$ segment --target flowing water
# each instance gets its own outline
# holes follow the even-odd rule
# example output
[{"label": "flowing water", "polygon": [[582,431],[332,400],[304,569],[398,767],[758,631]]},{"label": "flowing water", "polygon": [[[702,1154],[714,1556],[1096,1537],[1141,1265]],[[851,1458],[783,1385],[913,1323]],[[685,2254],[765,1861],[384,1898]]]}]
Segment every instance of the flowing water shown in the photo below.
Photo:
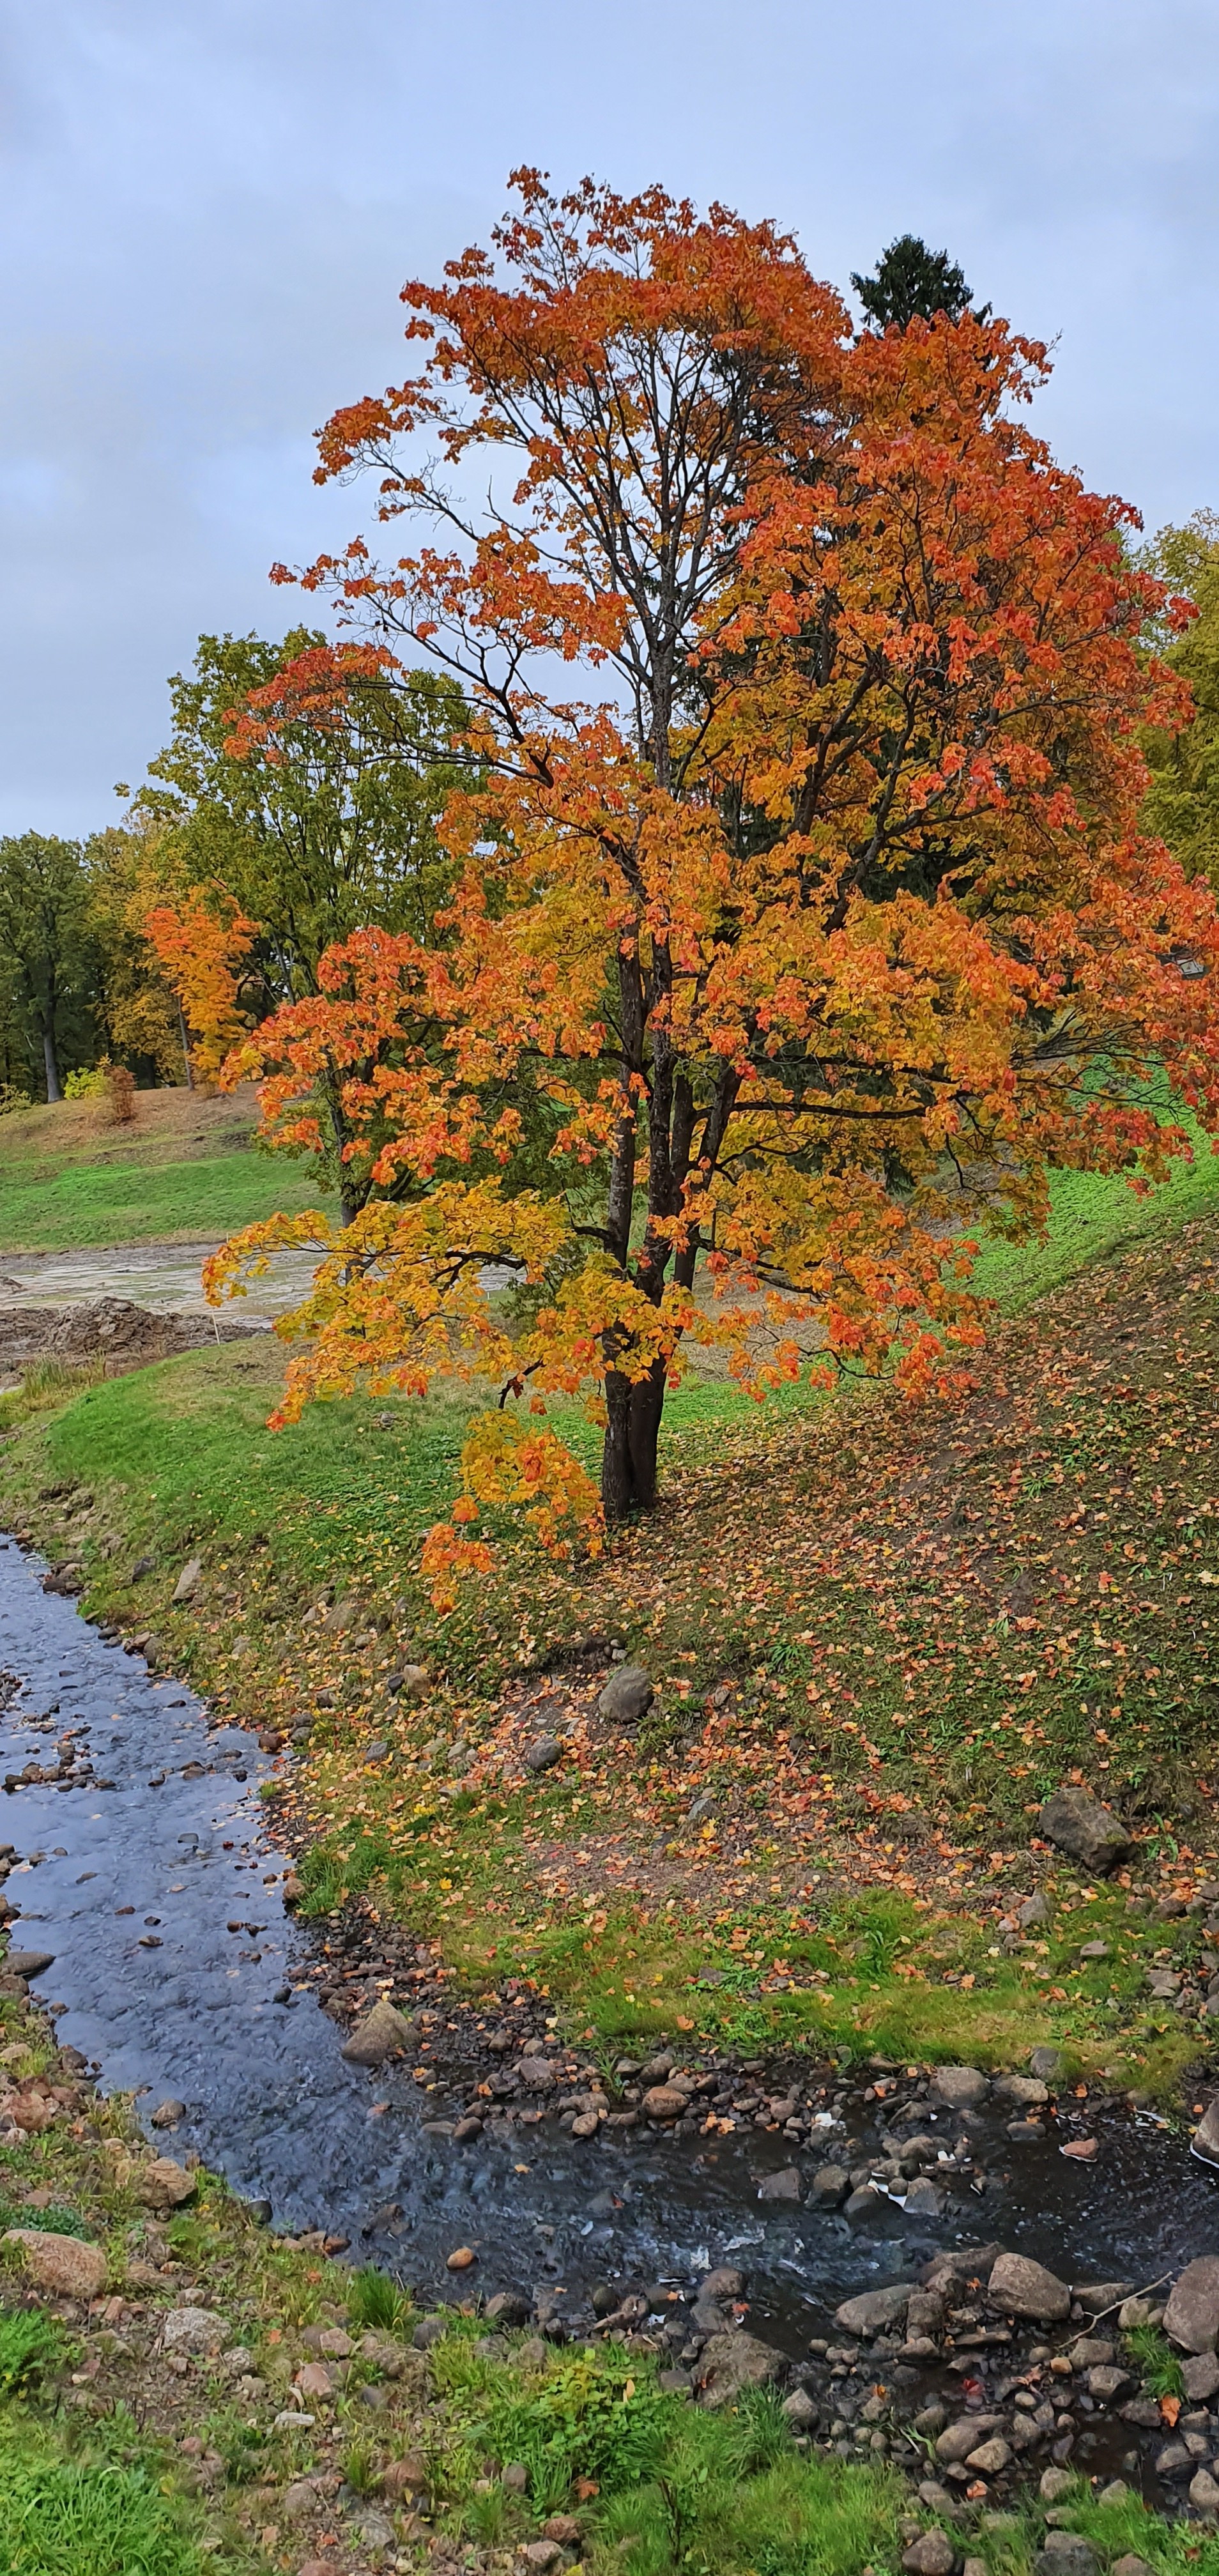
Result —
[{"label": "flowing water", "polygon": [[[405,2067],[363,2072],[342,2061],[342,2034],[303,1984],[311,1936],[286,1913],[279,1888],[287,1861],[274,1846],[257,1788],[270,1769],[244,1731],[210,1724],[198,1699],[93,1630],[69,1601],[42,1591],[39,1561],[0,1540],[0,1778],[13,1777],[71,1733],[72,1782],[23,1785],[0,1797],[0,1838],[17,1848],[6,1894],[20,1907],[10,1946],[53,1954],[33,1993],[59,2008],[58,2035],[95,2065],[104,2088],[135,2091],[145,2116],[169,2096],[186,2105],[171,2152],[193,2148],[243,2195],[268,2202],[279,2229],[323,2228],[433,2296],[445,2285],[444,2257],[461,2242],[477,2248],[479,2288],[563,2286],[573,2305],[596,2279],[689,2281],[710,2264],[736,2259],[751,2277],[753,2327],[797,2354],[839,2298],[955,2244],[1001,2239],[1070,2279],[1150,2281],[1219,2246],[1219,2177],[1191,2158],[1180,2136],[1116,2103],[1094,2119],[1101,2151],[1091,2166],[1065,2158],[1053,2122],[1035,2143],[1013,2146],[999,2111],[970,2124],[984,2187],[966,2186],[939,2221],[913,2223],[896,2204],[864,2232],[807,2206],[758,2202],[758,2177],[793,2160],[791,2141],[750,2129],[702,2142],[630,2131],[577,2143],[553,2125],[459,2145],[424,2125],[466,2098],[461,2066],[450,2068],[452,2096],[425,2093]],[[840,2128],[821,2151],[850,2165],[874,2144],[862,2082],[842,2093]]]}]

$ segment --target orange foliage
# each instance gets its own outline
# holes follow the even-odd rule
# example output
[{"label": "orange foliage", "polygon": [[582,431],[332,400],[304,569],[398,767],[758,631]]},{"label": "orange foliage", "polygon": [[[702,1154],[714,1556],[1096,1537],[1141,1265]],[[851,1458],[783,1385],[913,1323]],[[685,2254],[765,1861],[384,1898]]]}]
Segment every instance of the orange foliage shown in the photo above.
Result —
[{"label": "orange foliage", "polygon": [[179,1001],[188,1030],[197,1043],[192,1056],[197,1069],[206,1078],[215,1074],[248,1025],[239,1007],[237,967],[248,954],[259,927],[220,893],[195,887],[176,903],[161,902],[148,910],[143,927],[165,977]]},{"label": "orange foliage", "polygon": [[[378,569],[362,541],[304,577],[460,674],[472,700],[469,790],[451,798],[442,834],[460,877],[435,950],[370,931],[331,952],[318,999],[275,1014],[241,1051],[276,1129],[306,1142],[319,1082],[338,1086],[349,1142],[381,1193],[323,1251],[286,1410],[360,1380],[419,1389],[454,1365],[532,1398],[581,1395],[607,1429],[601,1503],[611,1518],[653,1500],[659,1411],[689,1341],[718,1345],[753,1394],[809,1369],[896,1370],[911,1393],[950,1389],[984,1321],[967,1283],[979,1223],[1036,1231],[1054,1163],[1160,1179],[1187,1136],[1150,1107],[1141,1077],[1159,1065],[1208,1127],[1219,1125],[1219,932],[1212,893],[1137,829],[1144,774],[1135,730],[1188,712],[1181,685],[1139,649],[1148,621],[1186,615],[1123,551],[1130,510],[1085,491],[1018,419],[1046,353],[973,316],[861,339],[785,237],[726,213],[584,187],[560,202],[526,171],[519,217],[450,267],[443,287],[405,290],[425,362],[408,384],[338,414],[321,437],[322,476],[373,465],[384,519],[428,509],[450,541]],[[524,1509],[547,1546],[599,1529],[593,1495],[559,1441],[511,1433],[501,1415],[468,1455],[466,1499],[428,1548],[440,1585],[486,1557],[466,1531],[488,1504]],[[483,443],[517,454],[512,505],[478,525],[401,451],[421,427],[453,462]],[[278,1223],[238,1238],[210,1269],[215,1298],[293,1233]],[[535,1313],[514,1337],[495,1319],[487,1277],[532,1282]],[[555,658],[611,679],[602,704],[557,699]],[[315,662],[300,684],[319,707],[341,708],[344,670]]]}]

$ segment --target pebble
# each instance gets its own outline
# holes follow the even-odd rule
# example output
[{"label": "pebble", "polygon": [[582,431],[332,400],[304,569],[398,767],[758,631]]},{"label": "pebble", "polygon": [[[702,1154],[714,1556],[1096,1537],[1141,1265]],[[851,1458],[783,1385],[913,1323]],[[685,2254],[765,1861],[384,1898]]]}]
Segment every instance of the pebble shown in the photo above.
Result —
[{"label": "pebble", "polygon": [[450,2253],[446,2260],[446,2268],[451,2272],[464,2272],[476,2263],[477,2257],[473,2249],[462,2245]]}]

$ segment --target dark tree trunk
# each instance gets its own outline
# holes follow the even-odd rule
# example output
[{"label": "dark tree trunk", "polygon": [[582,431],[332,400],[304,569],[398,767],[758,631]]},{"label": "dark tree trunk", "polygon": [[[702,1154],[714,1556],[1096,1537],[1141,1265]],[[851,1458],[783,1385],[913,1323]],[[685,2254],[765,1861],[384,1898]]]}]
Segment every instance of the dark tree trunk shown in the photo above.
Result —
[{"label": "dark tree trunk", "polygon": [[48,1018],[43,1024],[43,1044],[47,1099],[48,1103],[60,1103],[63,1097],[56,1055],[53,1028]]},{"label": "dark tree trunk", "polygon": [[656,1501],[658,1436],[662,1415],[666,1374],[663,1364],[657,1364],[642,1381],[634,1382],[612,1372],[606,1382],[607,1419],[602,1462],[602,1503],[608,1522],[621,1521],[635,1511],[652,1509]]},{"label": "dark tree trunk", "polygon": [[193,1091],[195,1086],[190,1052],[188,1034],[180,1001],[177,1010],[179,1034],[185,1070],[187,1089]]}]

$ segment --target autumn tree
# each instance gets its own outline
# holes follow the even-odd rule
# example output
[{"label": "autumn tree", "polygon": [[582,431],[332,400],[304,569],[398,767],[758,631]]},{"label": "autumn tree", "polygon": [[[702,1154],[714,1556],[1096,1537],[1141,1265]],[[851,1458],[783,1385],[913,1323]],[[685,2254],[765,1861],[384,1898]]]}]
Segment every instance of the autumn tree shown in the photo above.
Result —
[{"label": "autumn tree", "polygon": [[[942,314],[949,323],[959,323],[969,308],[972,292],[959,265],[951,260],[946,250],[932,252],[920,237],[907,233],[896,238],[882,254],[873,273],[866,277],[853,272],[850,280],[872,327],[882,333],[891,327],[903,332],[916,317],[931,321]],[[989,306],[976,318],[986,320]]]},{"label": "autumn tree", "polygon": [[16,1026],[39,1066],[48,1103],[62,1100],[61,1057],[66,1044],[78,1061],[89,1056],[88,1002],[93,982],[87,914],[87,890],[80,844],[32,831],[0,840],[0,967]]},{"label": "autumn tree", "polygon": [[[317,998],[271,1017],[241,1061],[264,1077],[271,1125],[308,1108],[320,1065],[338,1083],[351,1135],[371,1157],[371,1193],[352,1225],[280,1218],[234,1239],[209,1273],[218,1298],[286,1243],[318,1244],[315,1291],[286,1326],[310,1339],[290,1369],[283,1417],[362,1380],[421,1391],[438,1370],[501,1382],[466,1451],[466,1493],[427,1551],[438,1581],[487,1557],[469,1527],[487,1505],[519,1505],[551,1546],[654,1501],[661,1407],[691,1339],[727,1346],[737,1378],[757,1392],[801,1369],[895,1368],[910,1389],[944,1386],[980,1328],[967,1280],[972,1228],[1037,1229],[1054,1162],[1157,1178],[1188,1141],[1138,1090],[1156,1061],[1209,1125],[1219,1121],[1218,933],[1210,894],[1139,830],[1139,723],[1177,720],[1180,685],[1138,649],[1148,617],[1177,614],[1122,546],[1131,514],[1064,472],[1019,418],[1046,354],[970,313],[855,339],[843,306],[773,226],[585,184],[564,199],[522,172],[519,211],[433,285],[405,289],[418,368],[398,388],[339,413],[321,436],[321,475],[375,474],[383,524],[423,520],[438,534],[380,566],[364,541],[309,572],[386,652],[432,655],[468,699],[467,753],[484,771],[453,791],[441,830],[456,886],[433,939],[364,929],[321,960]],[[605,1429],[600,1501],[543,1415],[549,1398],[582,1396]],[[522,1189],[514,1165],[525,1095],[552,1118],[547,1176]],[[533,1312],[510,1330],[488,1292],[507,1276],[530,1285]],[[1181,980],[1182,946],[1208,970]]]}]

